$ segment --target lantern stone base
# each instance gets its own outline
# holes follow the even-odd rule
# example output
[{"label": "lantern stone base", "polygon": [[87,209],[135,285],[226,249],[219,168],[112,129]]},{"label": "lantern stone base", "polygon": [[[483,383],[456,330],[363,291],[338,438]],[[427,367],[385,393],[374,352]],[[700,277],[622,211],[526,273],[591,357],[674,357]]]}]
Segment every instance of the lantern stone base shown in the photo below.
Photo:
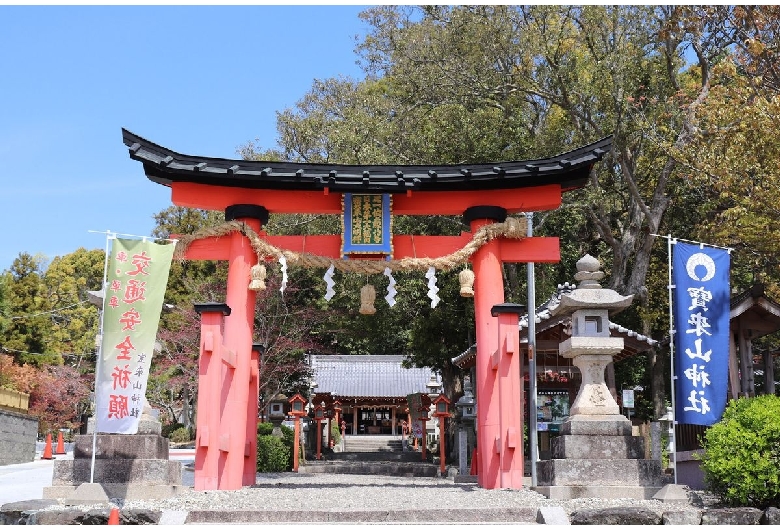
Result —
[{"label": "lantern stone base", "polygon": [[619,414],[610,414],[606,415],[572,415],[566,418],[560,427],[560,435],[566,435],[614,436],[632,436],[632,430],[631,423],[626,417]]},{"label": "lantern stone base", "polygon": [[654,495],[661,489],[657,487],[610,486],[537,486],[534,490],[548,498],[554,500],[570,500],[584,498],[617,499],[624,498],[640,500],[652,500]]},{"label": "lantern stone base", "polygon": [[631,435],[631,424],[625,417],[617,415],[596,416],[572,416],[561,425],[561,435],[551,440],[552,459],[540,461],[537,466],[538,484],[536,491],[552,499],[570,499],[582,497],[651,499],[665,484],[660,462],[644,458],[644,441],[642,437]]},{"label": "lantern stone base", "polygon": [[[168,440],[157,434],[138,434],[132,435],[110,434],[99,434],[96,438],[96,446],[94,470],[94,483],[101,485],[109,497],[131,499],[157,499],[171,497],[183,490],[181,462],[169,460]],[[78,435],[75,439],[73,460],[55,460],[53,469],[52,486],[44,489],[43,498],[67,498],[75,493],[80,485],[90,482],[92,471],[92,435]]]}]

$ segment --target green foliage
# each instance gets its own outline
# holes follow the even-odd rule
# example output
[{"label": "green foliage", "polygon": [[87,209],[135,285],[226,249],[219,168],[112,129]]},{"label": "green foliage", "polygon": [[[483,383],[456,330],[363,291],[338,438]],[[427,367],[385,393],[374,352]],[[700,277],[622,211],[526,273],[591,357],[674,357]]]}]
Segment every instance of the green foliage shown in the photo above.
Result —
[{"label": "green foliage", "polygon": [[257,430],[257,434],[260,436],[267,436],[272,434],[273,428],[273,424],[269,422],[262,423],[258,423]]},{"label": "green foliage", "polygon": [[161,425],[161,434],[163,437],[170,438],[171,433],[176,430],[184,427],[184,425],[175,421],[174,423],[169,423]]},{"label": "green foliage", "polygon": [[710,489],[721,496],[729,504],[735,506],[752,506],[762,508],[779,505],[780,501],[780,398],[771,394],[757,397],[738,399],[730,402],[720,422],[714,425],[705,433],[701,466],[705,474],[705,479]]},{"label": "green foliage", "polygon": [[46,294],[52,309],[47,336],[48,347],[54,351],[61,352],[67,362],[78,364],[82,370],[89,366],[79,363],[85,358],[91,359],[96,350],[95,338],[98,333],[99,321],[99,309],[89,302],[87,292],[101,290],[104,270],[104,251],[80,248],[64,256],[55,257],[45,272],[43,279]]},{"label": "green foliage", "polygon": [[14,354],[20,364],[28,363],[37,367],[52,364],[62,364],[62,356],[50,350],[47,339],[47,333],[50,328],[49,312],[52,308],[43,282],[44,264],[42,259],[23,252],[13,262],[10,271],[12,280],[6,292],[7,309],[10,314],[10,323],[0,340],[5,351]]},{"label": "green foliage", "polygon": [[193,438],[191,430],[186,427],[182,426],[170,432],[169,438],[171,442],[178,443],[183,443],[191,441]]},{"label": "green foliage", "polygon": [[282,425],[281,428],[283,437],[279,438],[271,434],[274,424],[265,422],[258,425],[257,462],[257,471],[261,473],[268,473],[289,471],[292,469],[292,465],[294,434],[294,430]]},{"label": "green foliage", "polygon": [[331,424],[330,430],[331,438],[334,442],[334,444],[338,445],[340,443],[341,439],[341,435],[339,426],[337,425],[335,421],[334,420]]},{"label": "green foliage", "polygon": [[257,472],[262,473],[284,472],[290,470],[291,451],[284,441],[272,435],[267,435],[263,436],[258,436],[257,451]]}]

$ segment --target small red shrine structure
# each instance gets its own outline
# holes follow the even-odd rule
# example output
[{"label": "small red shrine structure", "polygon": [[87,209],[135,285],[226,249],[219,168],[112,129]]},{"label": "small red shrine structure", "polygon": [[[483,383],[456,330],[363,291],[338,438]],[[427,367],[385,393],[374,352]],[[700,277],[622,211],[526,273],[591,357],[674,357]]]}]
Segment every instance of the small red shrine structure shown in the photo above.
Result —
[{"label": "small red shrine structure", "polygon": [[[171,188],[172,202],[177,206],[224,211],[227,222],[238,221],[232,231],[193,241],[186,248],[184,259],[229,260],[226,303],[203,312],[199,388],[195,473],[195,490],[231,490],[255,483],[255,459],[257,356],[252,349],[255,291],[248,289],[252,268],[261,259],[275,259],[258,251],[260,245],[332,260],[338,265],[356,257],[390,263],[385,260],[417,260],[424,271],[436,259],[464,251],[473,269],[477,349],[476,374],[479,469],[479,485],[486,489],[522,487],[522,426],[521,377],[518,360],[518,331],[499,323],[491,308],[504,303],[503,262],[556,262],[560,260],[559,240],[553,237],[526,237],[525,226],[507,215],[555,209],[560,205],[562,192],[585,186],[592,167],[611,147],[611,137],[557,156],[535,160],[449,165],[341,165],[237,160],[184,155],[155,144],[123,129],[123,139],[131,158],[142,163],[148,179]],[[367,220],[369,224],[357,227],[363,234],[362,245],[352,246],[354,239],[343,234],[310,236],[272,236],[260,231],[271,213],[339,214],[345,217],[345,227]],[[461,215],[471,230],[458,236],[393,235],[386,217],[394,215]]]}]

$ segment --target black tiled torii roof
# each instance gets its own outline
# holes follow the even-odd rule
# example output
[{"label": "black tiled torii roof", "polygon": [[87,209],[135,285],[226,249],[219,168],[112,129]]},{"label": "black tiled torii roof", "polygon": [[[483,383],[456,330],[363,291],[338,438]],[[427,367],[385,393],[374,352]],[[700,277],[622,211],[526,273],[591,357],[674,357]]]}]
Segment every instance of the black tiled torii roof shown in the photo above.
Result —
[{"label": "black tiled torii roof", "polygon": [[565,190],[585,186],[592,165],[599,160],[612,148],[612,136],[557,156],[534,160],[454,165],[365,165],[311,164],[288,162],[252,161],[184,155],[153,143],[122,128],[123,140],[129,151],[131,159],[142,162],[146,176],[154,182],[165,185],[175,182],[184,182],[242,188],[309,191],[327,189],[336,192],[367,193],[404,193],[408,191],[471,191],[521,188],[559,183]]}]

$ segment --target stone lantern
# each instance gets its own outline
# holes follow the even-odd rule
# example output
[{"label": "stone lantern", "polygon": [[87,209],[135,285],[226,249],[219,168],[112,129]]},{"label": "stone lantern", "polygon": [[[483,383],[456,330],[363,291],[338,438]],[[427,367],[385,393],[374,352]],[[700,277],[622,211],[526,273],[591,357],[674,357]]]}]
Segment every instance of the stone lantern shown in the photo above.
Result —
[{"label": "stone lantern", "polygon": [[572,359],[572,363],[581,371],[582,383],[577,396],[570,409],[569,423],[592,420],[595,415],[600,420],[605,420],[604,416],[613,416],[613,420],[620,421],[625,419],[620,413],[620,409],[609,391],[604,378],[605,369],[612,361],[614,355],[622,351],[624,345],[622,337],[610,337],[609,315],[619,312],[631,304],[633,296],[622,296],[610,289],[603,289],[599,283],[605,274],[599,270],[599,261],[587,254],[577,264],[575,279],[580,281],[578,288],[569,293],[562,295],[560,303],[554,310],[553,315],[571,313],[571,337],[562,343],[559,350],[561,356]]},{"label": "stone lantern", "polygon": [[605,382],[605,368],[624,347],[622,338],[610,336],[609,316],[630,306],[632,296],[623,296],[612,290],[602,288],[599,282],[603,277],[598,260],[588,254],[578,261],[575,279],[580,282],[576,289],[562,296],[560,303],[553,311],[553,316],[571,315],[571,336],[559,346],[560,355],[570,359],[582,374],[582,383],[568,416],[561,425],[560,435],[551,440],[552,459],[540,461],[537,491],[553,499],[568,499],[584,497],[650,499],[664,485],[659,461],[644,458],[644,439],[639,436],[632,436],[631,423],[620,411]]},{"label": "stone lantern", "polygon": [[270,400],[268,418],[273,425],[272,434],[277,437],[282,438],[283,434],[281,430],[281,423],[286,419],[285,406],[288,402],[288,398],[285,394],[279,393]]},{"label": "stone lantern", "polygon": [[[435,399],[439,396],[440,390],[442,386],[439,382],[435,373],[432,373],[430,379],[426,385],[427,393],[427,397],[429,398],[431,405],[428,416],[430,417],[435,411],[432,404]],[[435,436],[436,430],[436,426],[431,421],[431,428]],[[427,432],[424,428],[424,435],[427,444]]]},{"label": "stone lantern", "polygon": [[467,375],[464,379],[464,393],[455,405],[456,411],[456,417],[458,425],[458,447],[459,469],[459,475],[466,475],[468,470],[469,438],[467,429],[474,424],[476,417],[476,405],[473,394],[470,378]]}]

